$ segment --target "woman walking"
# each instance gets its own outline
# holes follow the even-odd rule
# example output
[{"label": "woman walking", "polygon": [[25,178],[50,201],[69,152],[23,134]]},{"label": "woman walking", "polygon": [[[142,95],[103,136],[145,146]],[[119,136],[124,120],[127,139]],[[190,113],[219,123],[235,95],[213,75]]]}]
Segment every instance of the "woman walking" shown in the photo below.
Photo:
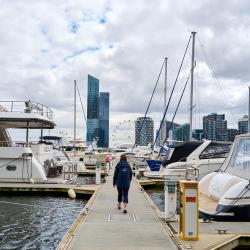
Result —
[{"label": "woman walking", "polygon": [[127,213],[128,197],[128,192],[130,187],[130,183],[132,178],[132,171],[130,165],[128,164],[126,154],[125,156],[124,154],[120,156],[120,160],[119,162],[116,166],[113,178],[113,185],[114,187],[117,186],[118,194],[118,201],[117,208],[120,209],[121,209],[121,202],[123,202],[123,204],[124,208],[123,213]]}]

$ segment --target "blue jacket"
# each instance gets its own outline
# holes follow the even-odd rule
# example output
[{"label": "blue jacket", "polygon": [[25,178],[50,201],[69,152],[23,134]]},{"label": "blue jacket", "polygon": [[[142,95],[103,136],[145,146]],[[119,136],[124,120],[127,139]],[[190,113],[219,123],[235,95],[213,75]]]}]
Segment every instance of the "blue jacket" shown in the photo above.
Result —
[{"label": "blue jacket", "polygon": [[132,178],[132,171],[130,166],[127,161],[123,160],[116,165],[116,166],[113,178],[113,185],[117,185],[118,188],[128,188],[130,187],[130,183]]}]

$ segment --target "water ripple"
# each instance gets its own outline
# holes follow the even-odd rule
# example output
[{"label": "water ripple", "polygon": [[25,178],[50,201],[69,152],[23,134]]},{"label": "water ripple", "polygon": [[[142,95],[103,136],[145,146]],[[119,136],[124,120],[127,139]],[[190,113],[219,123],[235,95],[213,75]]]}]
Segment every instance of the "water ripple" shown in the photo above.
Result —
[{"label": "water ripple", "polygon": [[55,249],[80,212],[86,204],[87,200],[77,199],[73,200],[64,197],[44,196],[34,196],[4,195],[0,194],[0,200],[3,201],[24,204],[24,205],[6,203],[0,203],[0,250],[29,250],[33,249],[50,250]]}]

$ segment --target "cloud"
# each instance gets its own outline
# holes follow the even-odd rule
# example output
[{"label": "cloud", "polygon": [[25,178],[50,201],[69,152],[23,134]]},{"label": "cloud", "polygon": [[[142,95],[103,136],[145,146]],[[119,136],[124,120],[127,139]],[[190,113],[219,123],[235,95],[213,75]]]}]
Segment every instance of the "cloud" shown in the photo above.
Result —
[{"label": "cloud", "polygon": [[[238,118],[246,112],[249,72],[248,68],[250,57],[250,28],[249,2],[230,0],[226,2],[189,0],[166,1],[162,0],[150,1],[142,0],[134,1],[104,0],[86,1],[78,0],[72,1],[60,0],[28,1],[18,0],[8,1],[0,0],[1,5],[0,16],[1,20],[0,33],[0,83],[1,87],[0,99],[12,99],[19,100],[30,99],[42,102],[54,110],[58,129],[68,129],[73,126],[73,120],[64,118],[72,116],[73,94],[73,81],[77,80],[86,109],[87,74],[95,75],[100,81],[100,91],[110,91],[111,131],[121,120],[135,118],[144,114],[164,58],[168,57],[168,75],[167,96],[169,97],[187,41],[192,30],[197,30],[196,48],[195,89],[195,115],[196,127],[200,126],[200,116],[212,112],[225,113],[231,127],[236,127]],[[167,116],[172,117],[190,68],[190,51],[189,49]],[[164,75],[162,75],[149,113],[158,125],[163,112],[163,99]],[[188,86],[175,121],[188,122],[189,90]]]}]

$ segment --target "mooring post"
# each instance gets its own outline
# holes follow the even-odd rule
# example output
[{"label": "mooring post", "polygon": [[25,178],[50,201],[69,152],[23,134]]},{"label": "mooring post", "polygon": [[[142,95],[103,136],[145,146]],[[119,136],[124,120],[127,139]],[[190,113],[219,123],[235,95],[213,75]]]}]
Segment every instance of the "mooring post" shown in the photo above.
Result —
[{"label": "mooring post", "polygon": [[101,184],[101,164],[98,160],[96,163],[96,183],[97,185]]}]

